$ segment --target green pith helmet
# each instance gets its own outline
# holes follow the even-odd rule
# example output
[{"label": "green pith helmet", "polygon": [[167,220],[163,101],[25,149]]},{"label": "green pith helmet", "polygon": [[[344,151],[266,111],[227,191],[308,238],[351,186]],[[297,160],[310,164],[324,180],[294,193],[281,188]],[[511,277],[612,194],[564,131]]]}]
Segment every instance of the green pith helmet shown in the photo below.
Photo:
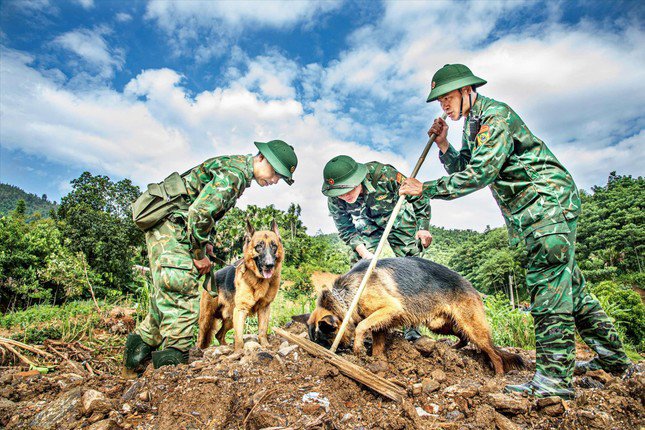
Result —
[{"label": "green pith helmet", "polygon": [[470,69],[466,66],[461,64],[446,64],[433,75],[431,86],[431,91],[426,102],[431,102],[452,91],[468,86],[475,88],[483,85],[488,82],[474,75]]},{"label": "green pith helmet", "polygon": [[268,142],[254,142],[259,151],[267,160],[277,173],[282,176],[285,181],[290,185],[292,185],[294,181],[291,177],[297,166],[298,159],[292,146],[281,140],[273,140]]},{"label": "green pith helmet", "polygon": [[322,193],[328,197],[335,197],[347,193],[360,184],[365,178],[367,173],[367,169],[365,165],[357,162],[349,156],[341,155],[331,159],[325,166],[323,172],[323,178]]}]

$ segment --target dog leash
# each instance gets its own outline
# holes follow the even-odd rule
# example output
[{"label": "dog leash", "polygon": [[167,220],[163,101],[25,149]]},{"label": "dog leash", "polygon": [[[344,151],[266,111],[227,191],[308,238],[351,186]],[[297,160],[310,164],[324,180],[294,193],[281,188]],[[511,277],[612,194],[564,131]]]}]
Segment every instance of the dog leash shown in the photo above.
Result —
[{"label": "dog leash", "polygon": [[[406,195],[401,195],[398,200],[383,232],[377,248],[359,287],[356,292],[350,306],[345,315],[342,323],[330,349],[332,353],[335,353],[342,338],[353,313],[372,273],[395,221],[396,217],[400,211],[403,204],[406,200]],[[409,178],[415,178],[429,151],[437,136],[434,132],[430,137]],[[446,119],[447,115],[444,113],[442,119]]]}]

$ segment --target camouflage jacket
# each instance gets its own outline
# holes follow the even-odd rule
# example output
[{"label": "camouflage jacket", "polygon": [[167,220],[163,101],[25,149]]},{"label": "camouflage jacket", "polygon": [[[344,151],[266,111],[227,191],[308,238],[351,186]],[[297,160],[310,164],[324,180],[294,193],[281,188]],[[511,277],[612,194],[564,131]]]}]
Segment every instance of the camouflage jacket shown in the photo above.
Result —
[{"label": "camouflage jacket", "polygon": [[[362,183],[363,191],[355,203],[350,204],[337,197],[328,197],[328,208],[339,232],[340,238],[353,249],[364,242],[361,235],[370,235],[376,231],[384,229],[395,206],[398,199],[398,190],[402,181],[405,177],[392,166],[384,164],[375,188],[372,184],[375,170],[380,163],[376,162],[366,162],[367,174]],[[428,230],[430,221],[431,211],[429,201],[426,197],[410,197],[403,206],[392,229]]]},{"label": "camouflage jacket", "polygon": [[237,155],[216,157],[207,160],[182,175],[188,192],[187,201],[189,205],[187,211],[180,211],[176,214],[180,216],[186,221],[193,259],[201,259],[204,255],[204,248],[214,231],[215,223],[223,217],[225,213],[233,207],[246,188],[250,186],[253,175],[253,155]]},{"label": "camouflage jacket", "polygon": [[[535,231],[539,234],[567,232],[566,220],[575,219],[580,214],[581,204],[578,191],[572,177],[542,141],[533,135],[521,118],[507,104],[479,95],[464,124],[461,152],[457,152],[452,146],[439,158],[450,175],[424,183],[424,195],[431,198],[450,200],[463,196],[489,185],[501,210],[509,231],[509,241],[513,244],[518,243],[520,239]],[[470,131],[475,116],[480,116],[480,126]]]}]

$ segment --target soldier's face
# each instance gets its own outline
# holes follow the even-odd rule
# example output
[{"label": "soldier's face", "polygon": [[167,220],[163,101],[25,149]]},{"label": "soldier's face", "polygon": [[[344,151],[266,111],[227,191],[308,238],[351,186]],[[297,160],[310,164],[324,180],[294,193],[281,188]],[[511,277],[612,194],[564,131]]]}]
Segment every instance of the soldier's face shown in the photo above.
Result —
[{"label": "soldier's face", "polygon": [[342,200],[348,203],[353,203],[356,201],[362,190],[362,185],[360,184],[348,192],[339,196],[338,197]]},{"label": "soldier's face", "polygon": [[443,111],[448,115],[451,120],[456,121],[460,119],[460,114],[462,98],[465,97],[463,104],[463,114],[465,115],[470,107],[468,97],[468,92],[463,89],[459,90],[455,90],[437,99],[440,104]]},{"label": "soldier's face", "polygon": [[262,187],[276,184],[282,177],[278,174],[277,174],[269,162],[260,154],[254,161],[254,166],[253,168],[255,181]]}]

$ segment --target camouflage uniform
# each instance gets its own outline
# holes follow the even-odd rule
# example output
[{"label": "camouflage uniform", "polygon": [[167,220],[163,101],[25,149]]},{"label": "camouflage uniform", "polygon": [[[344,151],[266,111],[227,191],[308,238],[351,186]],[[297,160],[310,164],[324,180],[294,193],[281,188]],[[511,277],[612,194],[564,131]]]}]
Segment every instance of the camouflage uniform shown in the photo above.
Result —
[{"label": "camouflage uniform", "polygon": [[574,325],[583,339],[598,354],[600,362],[608,368],[623,367],[629,363],[613,325],[596,299],[591,296],[575,259],[575,232],[581,204],[577,188],[571,176],[542,141],[532,134],[520,117],[505,104],[479,94],[465,122],[461,151],[457,152],[452,146],[439,157],[450,175],[423,184],[424,195],[430,198],[451,200],[489,186],[503,214],[509,233],[509,240],[512,246],[524,238],[528,251],[527,284],[530,294],[535,325],[537,364],[535,380],[543,387],[570,390],[575,356]]},{"label": "camouflage uniform", "polygon": [[226,212],[232,208],[245,189],[250,186],[253,175],[253,156],[247,156],[225,156],[209,159],[182,175],[188,192],[187,200],[188,210],[179,209],[157,226],[146,232],[146,238],[153,281],[153,290],[151,295],[149,313],[136,331],[147,345],[157,347],[163,343],[163,348],[174,348],[181,351],[187,351],[193,344],[193,329],[198,318],[200,276],[192,259],[203,259],[204,249],[214,231],[215,224]]},{"label": "camouflage uniform", "polygon": [[[370,162],[365,164],[368,173],[362,183],[363,191],[355,202],[350,204],[337,197],[328,197],[328,208],[339,232],[341,239],[351,247],[354,253],[354,261],[358,261],[360,257],[355,250],[358,245],[363,244],[372,252],[376,249],[381,238],[386,225],[398,199],[398,190],[402,181],[405,177],[390,165],[383,165],[375,187],[373,182],[375,171],[380,163],[376,162]],[[397,256],[414,256],[419,255],[420,251],[415,235],[418,230],[428,230],[431,215],[430,210],[429,199],[422,197],[410,197],[399,213],[387,241]]]}]

